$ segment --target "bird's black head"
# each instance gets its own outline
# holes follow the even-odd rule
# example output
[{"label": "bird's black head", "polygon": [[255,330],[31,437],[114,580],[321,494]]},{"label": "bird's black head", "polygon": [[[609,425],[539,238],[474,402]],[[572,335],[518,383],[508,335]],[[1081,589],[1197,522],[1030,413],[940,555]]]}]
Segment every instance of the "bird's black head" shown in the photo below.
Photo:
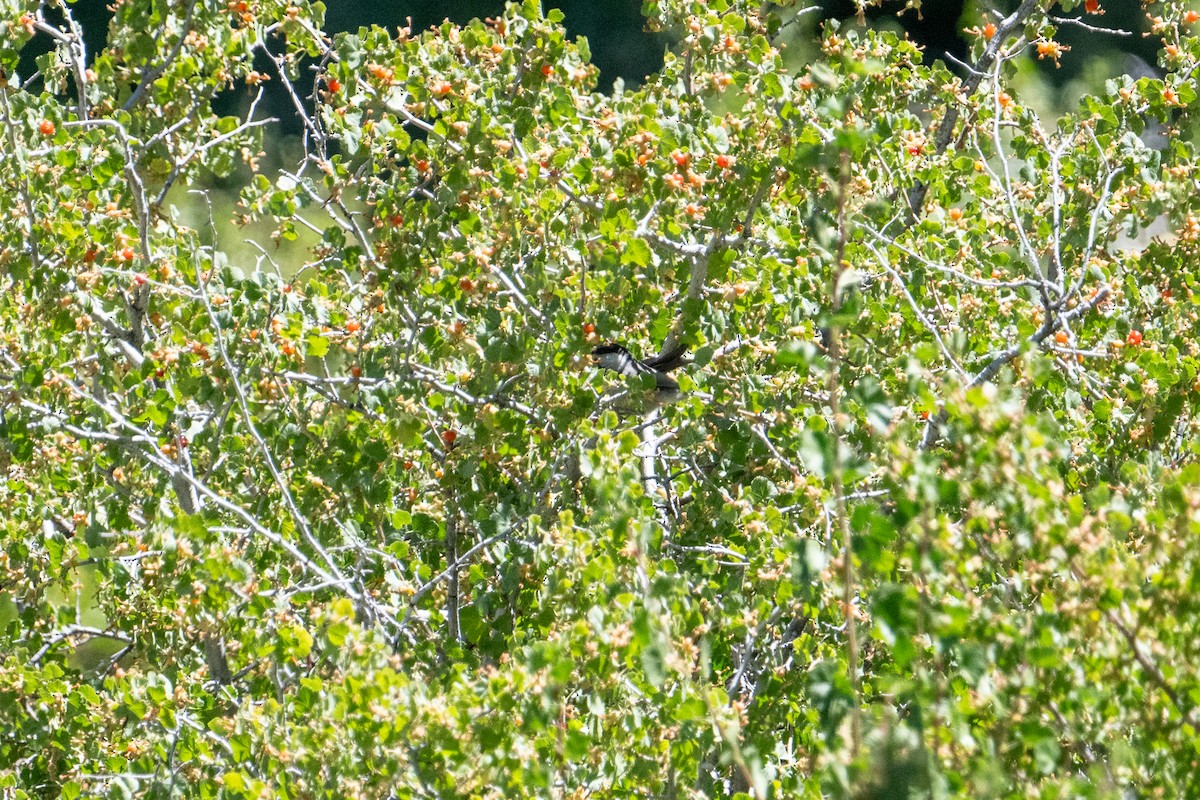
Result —
[{"label": "bird's black head", "polygon": [[620,345],[615,343],[608,343],[597,346],[592,350],[591,355],[596,356],[609,355],[614,354],[629,353],[626,349]]}]

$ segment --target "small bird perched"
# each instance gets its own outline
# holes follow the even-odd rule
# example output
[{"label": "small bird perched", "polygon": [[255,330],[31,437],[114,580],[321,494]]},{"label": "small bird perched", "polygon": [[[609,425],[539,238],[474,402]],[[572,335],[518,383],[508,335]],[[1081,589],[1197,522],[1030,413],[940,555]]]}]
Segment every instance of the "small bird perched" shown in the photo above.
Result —
[{"label": "small bird perched", "polygon": [[617,372],[625,377],[634,377],[642,375],[650,375],[654,377],[656,389],[661,392],[676,392],[679,388],[678,383],[667,373],[686,363],[683,359],[685,348],[680,346],[666,353],[644,360],[635,359],[627,349],[617,343],[608,343],[594,348],[591,354],[599,367]]}]

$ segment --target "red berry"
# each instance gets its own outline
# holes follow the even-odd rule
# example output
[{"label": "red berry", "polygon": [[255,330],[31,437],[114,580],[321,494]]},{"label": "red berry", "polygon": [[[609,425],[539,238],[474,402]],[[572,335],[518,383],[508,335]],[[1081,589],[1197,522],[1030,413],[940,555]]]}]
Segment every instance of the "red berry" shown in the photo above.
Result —
[{"label": "red berry", "polygon": [[148,277],[143,273],[138,273],[133,277],[134,284],[138,286],[142,286],[148,283]]},{"label": "red berry", "polygon": [[43,119],[40,123],[38,127],[39,132],[44,136],[53,136],[56,130],[54,123],[47,119]]},{"label": "red berry", "polygon": [[690,162],[690,155],[677,149],[672,152],[671,157],[679,169],[686,169]]},{"label": "red berry", "polygon": [[472,291],[475,287],[475,283],[472,279],[468,278],[464,278],[460,280],[459,285],[460,289],[467,292]]},{"label": "red berry", "polygon": [[390,216],[389,221],[392,227],[401,227],[403,223],[403,218],[401,214],[397,213]]},{"label": "red berry", "polygon": [[1126,341],[1129,346],[1139,346],[1143,341],[1143,336],[1141,332],[1133,329],[1128,335]]},{"label": "red berry", "polygon": [[341,87],[340,81],[335,78],[329,78],[326,83],[328,91],[332,93],[336,93],[340,91]]},{"label": "red berry", "polygon": [[131,247],[126,246],[120,250],[118,256],[119,260],[125,262],[129,262],[133,260],[135,256],[135,250]]},{"label": "red berry", "polygon": [[442,432],[441,437],[444,443],[448,446],[453,446],[458,436],[457,431],[453,429],[448,429]]},{"label": "red berry", "polygon": [[541,71],[544,77],[550,77],[553,73],[553,67],[548,64],[541,66]]},{"label": "red berry", "polygon": [[1100,6],[1098,0],[1085,0],[1085,11],[1090,14],[1095,14],[1099,12]]},{"label": "red berry", "polygon": [[731,156],[724,154],[716,156],[715,162],[718,168],[723,169],[727,169],[732,166],[733,160]]}]

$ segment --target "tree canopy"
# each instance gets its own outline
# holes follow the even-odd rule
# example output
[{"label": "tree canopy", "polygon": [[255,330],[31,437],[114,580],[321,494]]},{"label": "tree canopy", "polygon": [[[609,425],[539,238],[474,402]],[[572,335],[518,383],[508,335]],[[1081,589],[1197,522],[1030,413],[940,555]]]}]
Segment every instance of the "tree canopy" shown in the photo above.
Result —
[{"label": "tree canopy", "polygon": [[[720,0],[646,0],[647,24],[676,38],[662,69],[637,88],[597,92],[587,40],[566,38],[560,13],[530,0],[470,25],[324,34],[322,3],[269,0],[117,2],[105,49],[88,54],[68,4],[11,0],[0,5],[0,552],[0,786],[6,797],[996,797],[1186,796],[1197,790],[1200,539],[1197,109],[1198,12],[1175,0],[1147,4],[1147,34],[1160,41],[1161,78],[1115,77],[1057,117],[1035,109],[1022,65],[1059,58],[1063,26],[1108,37],[1098,0],[978,8],[970,63],[946,66],[893,32],[831,21],[805,39],[807,7]],[[652,381],[594,369],[587,353],[615,341],[643,358],[686,346],[679,396],[661,403]],[[293,153],[268,157],[258,97],[268,81],[286,86],[305,131]],[[32,36],[53,38],[36,82],[14,70]],[[235,87],[250,97],[241,115],[217,116],[212,102]],[[274,230],[239,250],[237,225]],[[239,192],[233,210],[211,188],[217,179]]]}]

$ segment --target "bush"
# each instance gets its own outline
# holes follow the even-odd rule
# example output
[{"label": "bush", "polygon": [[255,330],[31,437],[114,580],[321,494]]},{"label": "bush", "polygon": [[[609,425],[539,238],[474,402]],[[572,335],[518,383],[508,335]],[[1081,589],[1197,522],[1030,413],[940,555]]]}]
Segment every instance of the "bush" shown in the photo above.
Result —
[{"label": "bush", "polygon": [[[956,74],[892,33],[830,23],[816,34],[811,63],[799,65],[779,47],[806,12],[723,0],[646,2],[648,24],[678,36],[662,70],[641,87],[598,94],[586,40],[567,41],[559,12],[512,4],[500,19],[430,30],[323,35],[319,2],[117,3],[106,49],[89,59],[70,16],[27,2],[0,22],[1,226],[0,483],[0,782],[13,796],[552,797],[1116,797],[1195,792],[1200,492],[1197,385],[1196,13],[1175,2],[1150,7],[1165,77],[1115,79],[1058,121],[1042,118],[1016,88],[1021,59],[1057,59],[1059,19],[1037,0],[977,20],[972,62]],[[301,158],[277,173],[264,164],[260,103],[233,118],[213,114],[219,92],[283,83],[306,127]],[[663,404],[649,382],[592,369],[586,354],[611,340],[644,357],[687,348],[679,396]],[[237,258],[211,177],[240,183],[238,225],[268,219],[276,231],[253,259]],[[19,50],[35,33],[55,39],[36,95],[14,70]],[[299,238],[307,260],[281,264],[277,247]],[[1135,238],[1152,222],[1174,231],[1166,240]]]}]

